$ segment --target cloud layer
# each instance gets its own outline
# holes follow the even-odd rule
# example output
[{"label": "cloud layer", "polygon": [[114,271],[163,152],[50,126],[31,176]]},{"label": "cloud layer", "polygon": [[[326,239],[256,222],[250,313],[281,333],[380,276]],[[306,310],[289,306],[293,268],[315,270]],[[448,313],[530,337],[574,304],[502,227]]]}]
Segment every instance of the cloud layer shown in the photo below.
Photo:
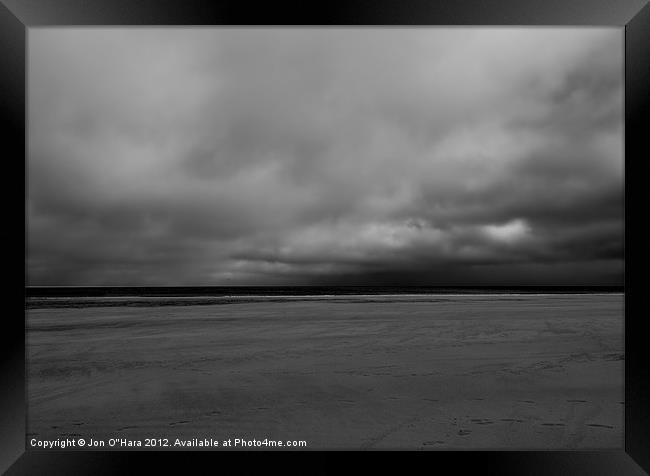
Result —
[{"label": "cloud layer", "polygon": [[623,265],[623,117],[622,32],[618,29],[503,28],[317,29],[39,29],[29,31],[28,285],[344,284],[622,284]]}]

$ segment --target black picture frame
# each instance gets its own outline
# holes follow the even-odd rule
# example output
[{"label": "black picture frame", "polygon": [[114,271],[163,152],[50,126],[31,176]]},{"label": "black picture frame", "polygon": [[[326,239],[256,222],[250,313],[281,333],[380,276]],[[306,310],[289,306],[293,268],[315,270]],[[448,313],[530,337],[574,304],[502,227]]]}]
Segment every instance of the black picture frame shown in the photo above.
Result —
[{"label": "black picture frame", "polygon": [[3,266],[4,284],[0,289],[3,308],[0,379],[0,470],[12,474],[128,474],[145,467],[148,473],[160,469],[186,471],[201,461],[212,474],[227,464],[240,473],[275,471],[324,474],[345,470],[338,453],[309,451],[296,453],[280,452],[247,453],[231,452],[135,452],[49,451],[25,450],[25,349],[24,294],[25,260],[17,250],[26,245],[26,214],[16,197],[27,197],[26,156],[26,30],[34,26],[111,25],[470,25],[618,26],[625,31],[625,447],[611,451],[487,451],[384,452],[346,453],[364,465],[364,473],[378,468],[401,472],[420,463],[434,472],[446,466],[461,474],[471,469],[482,474],[629,475],[650,472],[650,424],[647,338],[641,330],[646,316],[644,310],[644,282],[640,277],[646,262],[644,219],[633,219],[633,209],[641,209],[645,203],[642,168],[648,156],[644,123],[650,101],[650,7],[647,0],[433,0],[336,0],[315,3],[286,0],[267,2],[179,0],[0,0],[0,96],[4,143],[3,217],[0,232],[4,253]]}]

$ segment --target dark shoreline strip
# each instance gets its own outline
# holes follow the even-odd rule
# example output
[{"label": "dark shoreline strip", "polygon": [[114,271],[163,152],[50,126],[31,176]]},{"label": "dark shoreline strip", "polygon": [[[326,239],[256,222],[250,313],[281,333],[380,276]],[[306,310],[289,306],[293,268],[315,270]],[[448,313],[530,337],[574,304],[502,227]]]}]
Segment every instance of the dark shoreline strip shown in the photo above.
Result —
[{"label": "dark shoreline strip", "polygon": [[624,293],[624,286],[456,286],[405,287],[391,286],[193,286],[124,287],[46,287],[30,286],[25,288],[25,294],[27,298],[66,297],[200,297],[251,296],[275,296],[362,295],[411,294],[434,295],[457,294],[525,294],[554,293],[562,294],[583,293]]}]

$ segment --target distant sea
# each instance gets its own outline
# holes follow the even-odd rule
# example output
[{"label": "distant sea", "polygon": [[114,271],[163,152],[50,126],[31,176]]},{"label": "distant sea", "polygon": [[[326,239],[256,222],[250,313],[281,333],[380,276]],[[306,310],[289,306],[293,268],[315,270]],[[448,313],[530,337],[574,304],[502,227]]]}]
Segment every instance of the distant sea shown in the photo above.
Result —
[{"label": "distant sea", "polygon": [[582,294],[623,293],[623,286],[503,286],[463,287],[399,286],[175,286],[133,287],[26,287],[26,305],[27,309],[50,308],[125,306],[131,307],[183,305],[208,305],[268,301],[283,301],[308,299],[315,300],[357,296],[373,297],[386,296],[404,297],[409,296],[493,295],[540,294]]},{"label": "distant sea", "polygon": [[623,286],[436,286],[157,286],[153,287],[127,286],[104,287],[82,286],[42,287],[32,286],[26,288],[26,297],[107,297],[114,296],[118,297],[137,296],[141,297],[166,296],[228,296],[232,295],[245,296],[255,295],[274,296],[361,295],[374,294],[454,294],[531,293],[600,293],[623,292]]}]

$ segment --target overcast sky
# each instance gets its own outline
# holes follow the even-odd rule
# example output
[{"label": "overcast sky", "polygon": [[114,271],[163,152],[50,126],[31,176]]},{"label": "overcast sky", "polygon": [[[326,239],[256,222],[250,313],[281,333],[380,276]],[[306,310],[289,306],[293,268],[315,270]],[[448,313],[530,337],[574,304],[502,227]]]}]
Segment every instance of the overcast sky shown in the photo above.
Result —
[{"label": "overcast sky", "polygon": [[57,29],[29,28],[28,277],[28,285],[389,284],[393,285],[572,284],[623,284],[623,29],[561,28],[261,29]]}]

